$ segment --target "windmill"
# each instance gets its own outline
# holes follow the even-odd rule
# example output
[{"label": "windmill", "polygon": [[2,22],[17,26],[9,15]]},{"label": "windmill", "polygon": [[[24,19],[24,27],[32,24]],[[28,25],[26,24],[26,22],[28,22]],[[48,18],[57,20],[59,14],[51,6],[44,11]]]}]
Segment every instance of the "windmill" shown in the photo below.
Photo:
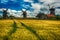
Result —
[{"label": "windmill", "polygon": [[51,15],[55,15],[55,8],[53,4],[52,8],[48,3],[49,10]]},{"label": "windmill", "polygon": [[8,9],[2,9],[3,11],[3,19],[5,19],[9,16],[7,16],[8,12],[7,13]]},{"label": "windmill", "polygon": [[25,9],[22,9],[23,15],[22,13],[23,17],[23,18],[27,18],[27,13]]}]

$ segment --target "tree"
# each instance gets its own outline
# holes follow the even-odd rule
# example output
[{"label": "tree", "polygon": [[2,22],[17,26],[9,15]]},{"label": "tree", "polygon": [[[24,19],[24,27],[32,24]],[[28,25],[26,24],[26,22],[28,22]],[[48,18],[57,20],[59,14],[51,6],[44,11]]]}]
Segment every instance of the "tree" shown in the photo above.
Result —
[{"label": "tree", "polygon": [[47,15],[46,15],[43,13],[39,13],[39,15],[38,13],[36,17],[39,19],[48,19]]},{"label": "tree", "polygon": [[60,20],[60,15],[56,15],[56,19]]},{"label": "tree", "polygon": [[0,15],[0,19],[2,19],[2,15]]}]

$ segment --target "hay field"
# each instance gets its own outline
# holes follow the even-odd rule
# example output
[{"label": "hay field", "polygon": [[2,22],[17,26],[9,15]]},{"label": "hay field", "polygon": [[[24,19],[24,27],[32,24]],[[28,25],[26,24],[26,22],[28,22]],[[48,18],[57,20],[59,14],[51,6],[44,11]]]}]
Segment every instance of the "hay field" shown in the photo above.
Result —
[{"label": "hay field", "polygon": [[60,40],[60,21],[56,20],[0,20],[0,40]]}]

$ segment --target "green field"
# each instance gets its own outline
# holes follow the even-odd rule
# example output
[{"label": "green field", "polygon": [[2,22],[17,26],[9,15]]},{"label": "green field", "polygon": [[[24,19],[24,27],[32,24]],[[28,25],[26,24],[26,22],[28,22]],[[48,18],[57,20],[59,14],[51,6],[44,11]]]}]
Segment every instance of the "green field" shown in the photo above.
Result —
[{"label": "green field", "polygon": [[29,20],[25,19],[27,20],[0,20],[0,40],[60,40],[60,21],[58,20]]}]

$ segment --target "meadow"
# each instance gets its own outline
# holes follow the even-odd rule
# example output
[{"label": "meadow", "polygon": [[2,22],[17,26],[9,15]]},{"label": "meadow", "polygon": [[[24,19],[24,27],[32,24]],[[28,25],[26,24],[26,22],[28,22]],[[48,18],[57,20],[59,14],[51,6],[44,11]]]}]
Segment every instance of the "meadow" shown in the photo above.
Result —
[{"label": "meadow", "polygon": [[60,40],[60,21],[58,20],[29,20],[25,19],[27,20],[0,20],[0,40]]}]

